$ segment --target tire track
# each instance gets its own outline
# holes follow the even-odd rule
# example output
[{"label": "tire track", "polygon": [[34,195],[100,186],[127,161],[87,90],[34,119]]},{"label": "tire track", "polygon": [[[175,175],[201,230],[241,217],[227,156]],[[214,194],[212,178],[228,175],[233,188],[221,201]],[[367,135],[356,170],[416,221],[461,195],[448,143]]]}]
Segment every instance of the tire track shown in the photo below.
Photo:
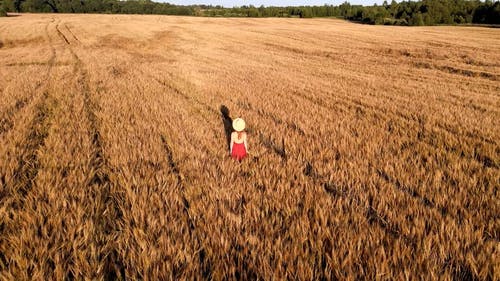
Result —
[{"label": "tire track", "polygon": [[323,189],[324,193],[332,200],[336,200],[337,196],[349,201],[354,207],[354,208],[361,211],[360,215],[364,216],[370,226],[374,226],[381,229],[390,237],[395,240],[400,240],[405,245],[410,248],[413,253],[418,250],[418,244],[416,238],[410,237],[402,232],[399,226],[394,222],[387,218],[387,216],[373,206],[372,198],[369,198],[368,205],[364,204],[359,196],[348,187],[338,186],[330,182],[315,171],[313,167],[308,161],[302,173],[316,185],[320,185]]},{"label": "tire track", "polygon": [[[45,26],[46,36],[51,49],[51,55],[45,75],[44,83],[37,84],[36,89],[46,88],[42,92],[40,99],[35,107],[34,117],[29,126],[28,133],[26,138],[28,141],[21,150],[25,153],[18,157],[18,165],[13,174],[14,182],[21,181],[20,185],[26,194],[31,189],[33,182],[38,172],[38,165],[39,167],[37,152],[43,145],[47,134],[48,119],[51,113],[48,107],[49,98],[48,87],[50,75],[51,75],[57,54],[48,30],[49,25],[55,21],[53,20]],[[10,109],[11,113],[6,113],[7,117],[0,119],[0,136],[13,128],[13,117],[17,111],[28,105],[34,98],[27,98],[16,102],[14,107]],[[1,178],[5,178],[4,174]]]},{"label": "tire track", "polygon": [[95,194],[99,194],[97,200],[101,201],[101,209],[97,212],[98,217],[96,222],[97,226],[97,234],[104,235],[100,241],[96,241],[102,248],[106,280],[114,280],[118,278],[126,279],[125,266],[121,257],[118,252],[114,237],[115,233],[119,233],[119,222],[123,216],[118,199],[122,197],[117,193],[117,186],[111,182],[109,175],[112,171],[108,164],[103,147],[103,140],[100,132],[99,120],[95,112],[101,111],[99,105],[93,100],[88,80],[88,73],[79,57],[74,54],[77,59],[77,63],[80,74],[78,81],[82,89],[86,118],[89,124],[89,131],[93,148],[90,164],[94,171],[89,184],[99,191]]},{"label": "tire track", "polygon": [[66,25],[68,24],[64,24],[64,26],[69,33],[70,33],[74,40],[80,44],[81,43],[77,36],[73,33],[73,31]]},{"label": "tire track", "polygon": [[[53,41],[48,32],[49,22],[45,27],[46,35],[51,48],[51,55],[45,75],[45,82],[36,86],[39,89],[44,88],[37,104],[34,109],[34,116],[29,125],[27,134],[23,141],[19,144],[21,153],[18,157],[17,166],[14,170],[11,179],[7,178],[3,173],[0,177],[0,182],[3,188],[0,193],[0,204],[4,206],[7,205],[11,214],[16,213],[19,209],[24,208],[24,203],[26,198],[33,188],[40,169],[39,151],[45,146],[45,141],[49,134],[49,129],[53,115],[53,109],[57,106],[57,102],[50,94],[48,90],[50,79],[56,57],[56,51],[53,45]],[[15,234],[17,225],[10,225],[16,221],[10,217],[0,219],[0,248],[4,249],[6,236],[3,234],[13,230]],[[0,271],[10,267],[10,259],[2,254],[0,257]],[[13,128],[8,121],[4,121],[1,134],[6,132]],[[19,111],[33,100],[33,97],[16,106]],[[8,196],[10,200],[6,199]]]},{"label": "tire track", "polygon": [[[337,196],[350,200],[355,203],[355,206],[363,211],[367,220],[370,224],[374,223],[395,239],[400,240],[415,252],[419,250],[417,238],[404,234],[398,225],[390,220],[380,211],[373,207],[373,198],[369,197],[368,200],[368,206],[365,206],[358,195],[353,192],[349,187],[340,187],[334,184],[325,177],[316,173],[313,166],[308,161],[303,171],[304,175],[311,179],[313,183],[321,185],[323,189],[332,199]],[[466,280],[478,280],[477,276],[474,274],[469,265],[448,253],[448,257],[443,260],[439,259],[436,255],[431,255],[430,257],[436,264],[441,265],[444,271],[445,268],[449,268],[452,274],[459,275],[466,275],[472,277]],[[425,197],[415,197],[424,202],[425,202]],[[406,192],[405,193],[413,199],[416,199]]]},{"label": "tire track", "polygon": [[[98,247],[99,257],[103,266],[104,280],[126,279],[126,275],[125,264],[119,252],[116,242],[116,236],[120,231],[120,222],[123,218],[123,215],[118,198],[122,198],[117,189],[118,187],[111,181],[110,176],[113,170],[109,165],[104,150],[104,142],[100,132],[100,121],[95,112],[101,111],[100,107],[92,96],[89,79],[89,73],[81,59],[72,47],[70,42],[57,24],[56,29],[60,37],[63,39],[75,62],[73,73],[78,76],[77,83],[83,96],[85,117],[88,123],[90,138],[93,149],[91,156],[90,163],[93,172],[88,183],[88,188],[92,190],[91,193],[96,195],[95,200],[99,202],[95,215],[94,219],[96,227],[94,237],[95,243]],[[79,44],[79,39],[74,38]]]},{"label": "tire track", "polygon": [[439,209],[438,212],[444,216],[446,212],[442,208],[438,208],[434,202],[430,199],[425,196],[420,194],[413,188],[403,184],[398,180],[392,177],[383,170],[381,169],[377,169],[376,174],[385,181],[389,183],[396,189],[416,200],[426,207],[437,209]]},{"label": "tire track", "polygon": [[[367,112],[367,111],[376,113],[379,119],[382,117],[382,121],[395,120],[402,120],[408,128],[414,128],[422,122],[422,117],[415,114],[410,114],[386,108],[376,105],[371,105],[356,99],[357,98],[347,95],[341,96],[337,96],[333,94],[329,96],[330,98],[323,99],[314,95],[308,95],[297,90],[292,90],[288,94],[300,99],[308,101],[313,104],[327,110],[336,112],[345,113],[354,109],[358,111]],[[448,124],[437,123],[434,128],[442,133],[446,132],[453,136],[458,136],[476,141],[484,142],[495,145],[497,144],[496,140],[476,134],[472,132],[468,131],[461,133]]]},{"label": "tire track", "polygon": [[59,27],[60,23],[59,21],[56,25],[56,30],[61,39],[63,39],[67,45],[70,45],[71,44],[67,37],[64,34],[60,29]]},{"label": "tire track", "polygon": [[316,173],[313,166],[308,161],[303,171],[304,175],[311,179],[316,184],[322,186],[325,193],[332,197],[339,196],[345,199],[348,199],[355,203],[356,207],[364,211],[365,216],[370,223],[374,222],[391,236],[396,239],[400,239],[413,249],[417,249],[417,243],[415,239],[403,234],[397,224],[387,219],[387,216],[373,207],[373,203],[370,201],[368,206],[365,207],[358,195],[354,193],[351,189],[347,187],[345,188],[337,186],[327,180],[322,176]]},{"label": "tire track", "polygon": [[[460,215],[453,215],[448,211],[452,209],[462,210],[466,210],[470,213],[478,212],[461,205],[456,205],[449,203],[449,201],[439,204],[435,203],[436,196],[428,197],[424,195],[416,188],[403,183],[396,177],[385,170],[377,167],[373,173],[391,185],[395,189],[414,199],[420,204],[427,208],[435,209],[440,214],[442,218],[448,217],[454,220],[460,225],[462,224],[463,220]],[[407,145],[400,147],[398,151],[401,152],[409,149],[415,146],[417,142],[422,145],[426,146],[431,151],[437,148],[426,141],[428,135],[421,132],[420,134],[423,140],[419,141],[411,142]],[[464,192],[469,197],[477,197],[478,195],[470,190],[461,190],[458,192]],[[498,236],[492,235],[488,235],[487,239],[499,240]],[[469,159],[466,155],[462,155],[459,159]],[[456,196],[447,194],[446,196]],[[448,147],[446,151],[451,150]],[[472,159],[468,160],[472,162]],[[481,228],[481,225],[477,226]],[[475,225],[477,225],[476,221]]]},{"label": "tire track", "polygon": [[38,156],[38,151],[43,147],[48,134],[48,130],[50,126],[50,119],[52,116],[52,107],[57,106],[54,99],[49,94],[47,90],[42,94],[42,98],[35,108],[35,115],[29,127],[28,133],[26,137],[26,143],[23,144],[22,148],[23,154],[18,157],[18,165],[13,174],[13,190],[19,193],[24,198],[33,186],[40,167]]},{"label": "tire track", "polygon": [[[269,150],[280,156],[284,163],[285,162],[286,162],[288,158],[286,150],[284,138],[281,139],[281,145],[277,143],[277,141],[260,130],[258,132],[258,138],[261,143]],[[254,130],[250,125],[247,130],[251,133],[255,131]]]},{"label": "tire track", "polygon": [[[41,168],[41,164],[39,158],[39,152],[45,145],[45,141],[49,134],[50,123],[53,116],[52,107],[55,106],[55,102],[46,90],[35,109],[35,115],[29,126],[29,129],[24,142],[20,142],[22,154],[18,156],[18,163],[15,169],[11,181],[2,174],[0,182],[5,183],[5,187],[0,194],[0,205],[9,210],[10,217],[0,218],[0,249],[4,249],[8,244],[7,240],[9,235],[17,235],[19,230],[17,229],[16,216],[15,214],[20,212],[24,208],[25,202],[28,195],[36,184],[36,179]],[[2,254],[0,257],[0,273],[10,267],[10,262],[12,261],[9,257]]]},{"label": "tire track", "polygon": [[[346,100],[339,100],[335,103],[335,107],[346,109],[338,106],[341,104],[349,109],[360,107],[362,111],[372,110],[378,114],[382,114],[389,124],[389,128],[392,128],[393,124],[391,117],[404,122],[404,128],[411,128],[417,135],[415,141],[430,148],[435,149],[442,148],[448,153],[458,156],[466,161],[474,161],[480,164],[485,168],[489,168],[498,169],[498,166],[493,159],[480,153],[463,153],[463,150],[450,147],[445,144],[437,147],[432,137],[425,129],[426,118],[421,116],[409,115],[405,115],[399,112],[393,112],[380,107],[369,105],[346,96]],[[401,184],[398,180],[391,177],[382,171],[378,171],[376,174],[386,181],[392,184],[398,190],[410,196],[418,201],[425,206],[437,209],[443,217],[447,215],[446,207],[439,207],[434,204],[433,200],[422,195],[413,188]],[[293,92],[292,95],[297,95],[314,103],[319,106],[326,107],[326,105],[321,103],[314,98],[298,92]],[[441,133],[447,132],[454,136],[460,136],[459,132],[454,131],[441,124],[435,124]],[[479,139],[490,144],[494,144],[495,142],[481,136],[472,136],[467,133],[461,136],[475,140]],[[405,149],[413,147],[412,144]]]},{"label": "tire track", "polygon": [[[0,118],[0,137],[11,130],[14,126],[14,121],[17,113],[23,109],[33,101],[37,97],[33,96],[27,96],[29,97],[24,97],[16,101],[16,103],[5,111]],[[49,45],[51,49],[51,55],[49,59],[46,64],[47,65],[47,69],[43,75],[44,79],[41,79],[36,85],[34,91],[35,92],[46,86],[48,83],[49,78],[55,64],[56,55],[56,51],[53,45],[53,41],[49,34],[48,30],[49,26],[52,21],[45,25],[45,36]]]},{"label": "tire track", "polygon": [[167,139],[164,135],[161,135],[160,138],[163,145],[171,173],[175,174],[177,181],[177,186],[179,190],[180,196],[183,202],[184,208],[184,214],[186,221],[189,226],[189,235],[191,240],[195,240],[197,245],[201,248],[197,250],[198,254],[198,261],[200,265],[201,272],[203,279],[212,279],[212,270],[211,265],[212,263],[207,255],[201,239],[197,229],[198,229],[190,213],[190,203],[185,194],[186,188],[181,173],[177,164],[174,159],[173,151]]},{"label": "tire track", "polygon": [[[461,205],[456,205],[446,204],[440,205],[436,204],[433,200],[428,198],[424,195],[420,194],[416,189],[410,186],[404,184],[400,182],[397,178],[393,177],[386,172],[382,169],[377,169],[375,174],[392,186],[394,189],[406,195],[410,198],[413,199],[424,207],[434,210],[443,218],[449,218],[455,221],[459,226],[463,226],[464,220],[460,214],[452,215],[449,210],[454,209],[460,210],[464,213],[475,213],[475,211],[469,209]],[[495,217],[485,216],[487,217],[482,217],[485,222],[484,224],[479,224],[476,222],[471,222],[474,227],[478,229],[485,227],[488,221],[497,219]],[[500,240],[498,236],[494,234],[487,234],[483,232],[484,238],[485,240],[489,240],[499,242]]]},{"label": "tire track", "polygon": [[[51,49],[51,56],[44,77],[43,82],[36,85],[35,89],[38,91],[44,88],[41,95],[36,97],[31,96],[16,102],[15,106],[7,111],[0,121],[0,136],[9,131],[14,127],[13,121],[17,112],[31,103],[35,99],[39,99],[34,108],[34,116],[28,127],[28,131],[24,141],[19,142],[21,154],[17,156],[17,166],[15,169],[10,180],[1,171],[0,180],[0,205],[4,208],[9,209],[9,217],[0,218],[0,249],[4,249],[7,244],[6,237],[14,235],[17,230],[16,219],[15,215],[24,205],[26,198],[33,188],[40,169],[39,151],[45,146],[45,141],[49,134],[49,129],[53,116],[53,109],[57,105],[55,99],[49,94],[48,87],[52,71],[57,54],[48,31],[49,25],[55,21],[53,20],[45,25],[45,34]],[[11,259],[1,252],[0,257],[0,272],[10,268]]]},{"label": "tire track", "polygon": [[413,126],[418,128],[416,139],[411,145],[401,148],[401,150],[409,149],[418,143],[427,146],[431,151],[435,149],[439,150],[442,149],[451,155],[454,155],[467,162],[473,161],[481,165],[485,168],[499,169],[500,165],[491,157],[482,153],[477,151],[476,145],[472,141],[469,145],[474,147],[474,152],[469,152],[462,148],[468,144],[462,141],[454,142],[457,144],[451,145],[445,141],[446,136],[444,135],[447,133],[455,139],[461,138],[476,141],[480,140],[481,143],[486,143],[490,145],[496,146],[496,142],[494,141],[479,135],[472,137],[472,133],[468,132],[464,134],[460,133],[457,129],[440,123],[434,124],[433,129],[438,128],[439,134],[426,128],[426,117],[420,117],[418,121],[418,126]]}]

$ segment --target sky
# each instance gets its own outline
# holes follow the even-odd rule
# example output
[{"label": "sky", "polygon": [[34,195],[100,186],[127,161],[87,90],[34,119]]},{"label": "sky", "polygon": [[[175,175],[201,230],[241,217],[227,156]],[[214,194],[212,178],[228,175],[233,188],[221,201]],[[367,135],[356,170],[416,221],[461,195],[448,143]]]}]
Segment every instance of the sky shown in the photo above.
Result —
[{"label": "sky", "polygon": [[[167,2],[173,4],[183,5],[202,4],[221,5],[225,7],[229,7],[247,5],[253,5],[257,7],[261,5],[270,6],[296,6],[307,5],[311,6],[316,5],[322,5],[327,4],[336,6],[341,4],[346,1],[344,0],[280,0],[217,0],[157,0],[155,1]],[[348,2],[352,4],[371,5],[375,3],[382,4],[384,0],[349,0]]]}]

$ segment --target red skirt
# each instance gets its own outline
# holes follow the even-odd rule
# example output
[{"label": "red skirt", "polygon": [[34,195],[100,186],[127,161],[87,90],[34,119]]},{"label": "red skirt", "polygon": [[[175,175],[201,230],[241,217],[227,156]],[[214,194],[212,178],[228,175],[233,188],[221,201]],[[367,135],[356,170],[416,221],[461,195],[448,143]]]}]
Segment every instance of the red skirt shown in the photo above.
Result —
[{"label": "red skirt", "polygon": [[244,143],[239,144],[237,143],[233,143],[233,146],[231,155],[233,159],[237,160],[241,160],[247,156],[246,149],[244,145]]}]

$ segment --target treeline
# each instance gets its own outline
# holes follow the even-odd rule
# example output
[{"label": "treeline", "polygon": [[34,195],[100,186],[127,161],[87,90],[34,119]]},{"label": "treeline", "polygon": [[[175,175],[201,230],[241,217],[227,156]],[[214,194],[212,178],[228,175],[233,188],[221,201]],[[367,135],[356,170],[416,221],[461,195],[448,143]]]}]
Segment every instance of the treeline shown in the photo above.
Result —
[{"label": "treeline", "polygon": [[202,6],[202,16],[219,17],[298,17],[302,18],[323,17],[340,17],[340,7],[331,5],[317,6],[287,7],[266,7],[264,6],[256,7],[249,5],[251,6],[246,6],[231,8],[224,8],[220,6]]},{"label": "treeline", "polygon": [[341,11],[341,16],[349,20],[372,24],[404,25],[419,26],[423,25],[454,24],[468,24],[472,23],[483,24],[500,24],[500,1],[493,2],[489,1],[483,2],[479,1],[455,0],[426,0],[415,2],[409,1],[405,1],[398,3],[393,0],[389,5],[386,0],[381,6],[374,5],[369,7],[357,6],[353,6],[347,3],[340,5]]},{"label": "treeline", "polygon": [[393,0],[390,4],[386,1],[381,5],[366,6],[352,5],[346,2],[338,6],[329,5],[319,6],[285,7],[246,6],[230,8],[225,8],[221,6],[201,5],[182,6],[155,2],[148,0],[130,0],[126,1],[114,0],[0,0],[0,15],[2,11],[13,12],[43,12],[66,13],[99,13],[122,14],[155,14],[201,16],[214,17],[298,17],[302,18],[323,17],[337,17],[368,24],[405,25],[468,24],[472,23],[485,24],[500,24],[500,2],[488,0],[484,2],[477,0],[425,0],[413,2],[409,1],[397,2]]},{"label": "treeline", "polygon": [[236,8],[206,7],[203,11],[203,16],[244,17],[299,17],[303,18],[320,17],[339,17],[354,21],[370,24],[403,25],[427,25],[450,24],[468,24],[472,23],[485,24],[500,24],[500,2],[488,0],[484,2],[477,0],[425,0],[416,2],[408,1],[397,2],[393,0],[390,4],[386,1],[381,5],[366,6],[356,5],[352,5],[346,2],[338,6],[327,5],[321,6],[286,7],[266,7],[262,6],[258,8],[251,6],[245,6]]},{"label": "treeline", "polygon": [[44,13],[96,13],[119,14],[154,14],[177,15],[195,15],[195,6],[186,6],[174,5],[167,3],[159,3],[148,0],[133,1],[107,0],[0,0],[7,12],[21,12]]}]

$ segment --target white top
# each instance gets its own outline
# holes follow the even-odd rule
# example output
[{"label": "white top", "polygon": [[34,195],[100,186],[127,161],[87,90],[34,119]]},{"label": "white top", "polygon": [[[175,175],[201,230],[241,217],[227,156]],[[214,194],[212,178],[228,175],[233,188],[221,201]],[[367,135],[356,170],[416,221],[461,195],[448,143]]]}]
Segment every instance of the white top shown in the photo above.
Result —
[{"label": "white top", "polygon": [[247,136],[246,132],[241,132],[241,138],[238,138],[238,132],[232,132],[231,136],[230,149],[230,153],[232,152],[233,144],[235,143],[239,144],[243,143],[245,145],[245,149],[247,150],[248,153]]}]

